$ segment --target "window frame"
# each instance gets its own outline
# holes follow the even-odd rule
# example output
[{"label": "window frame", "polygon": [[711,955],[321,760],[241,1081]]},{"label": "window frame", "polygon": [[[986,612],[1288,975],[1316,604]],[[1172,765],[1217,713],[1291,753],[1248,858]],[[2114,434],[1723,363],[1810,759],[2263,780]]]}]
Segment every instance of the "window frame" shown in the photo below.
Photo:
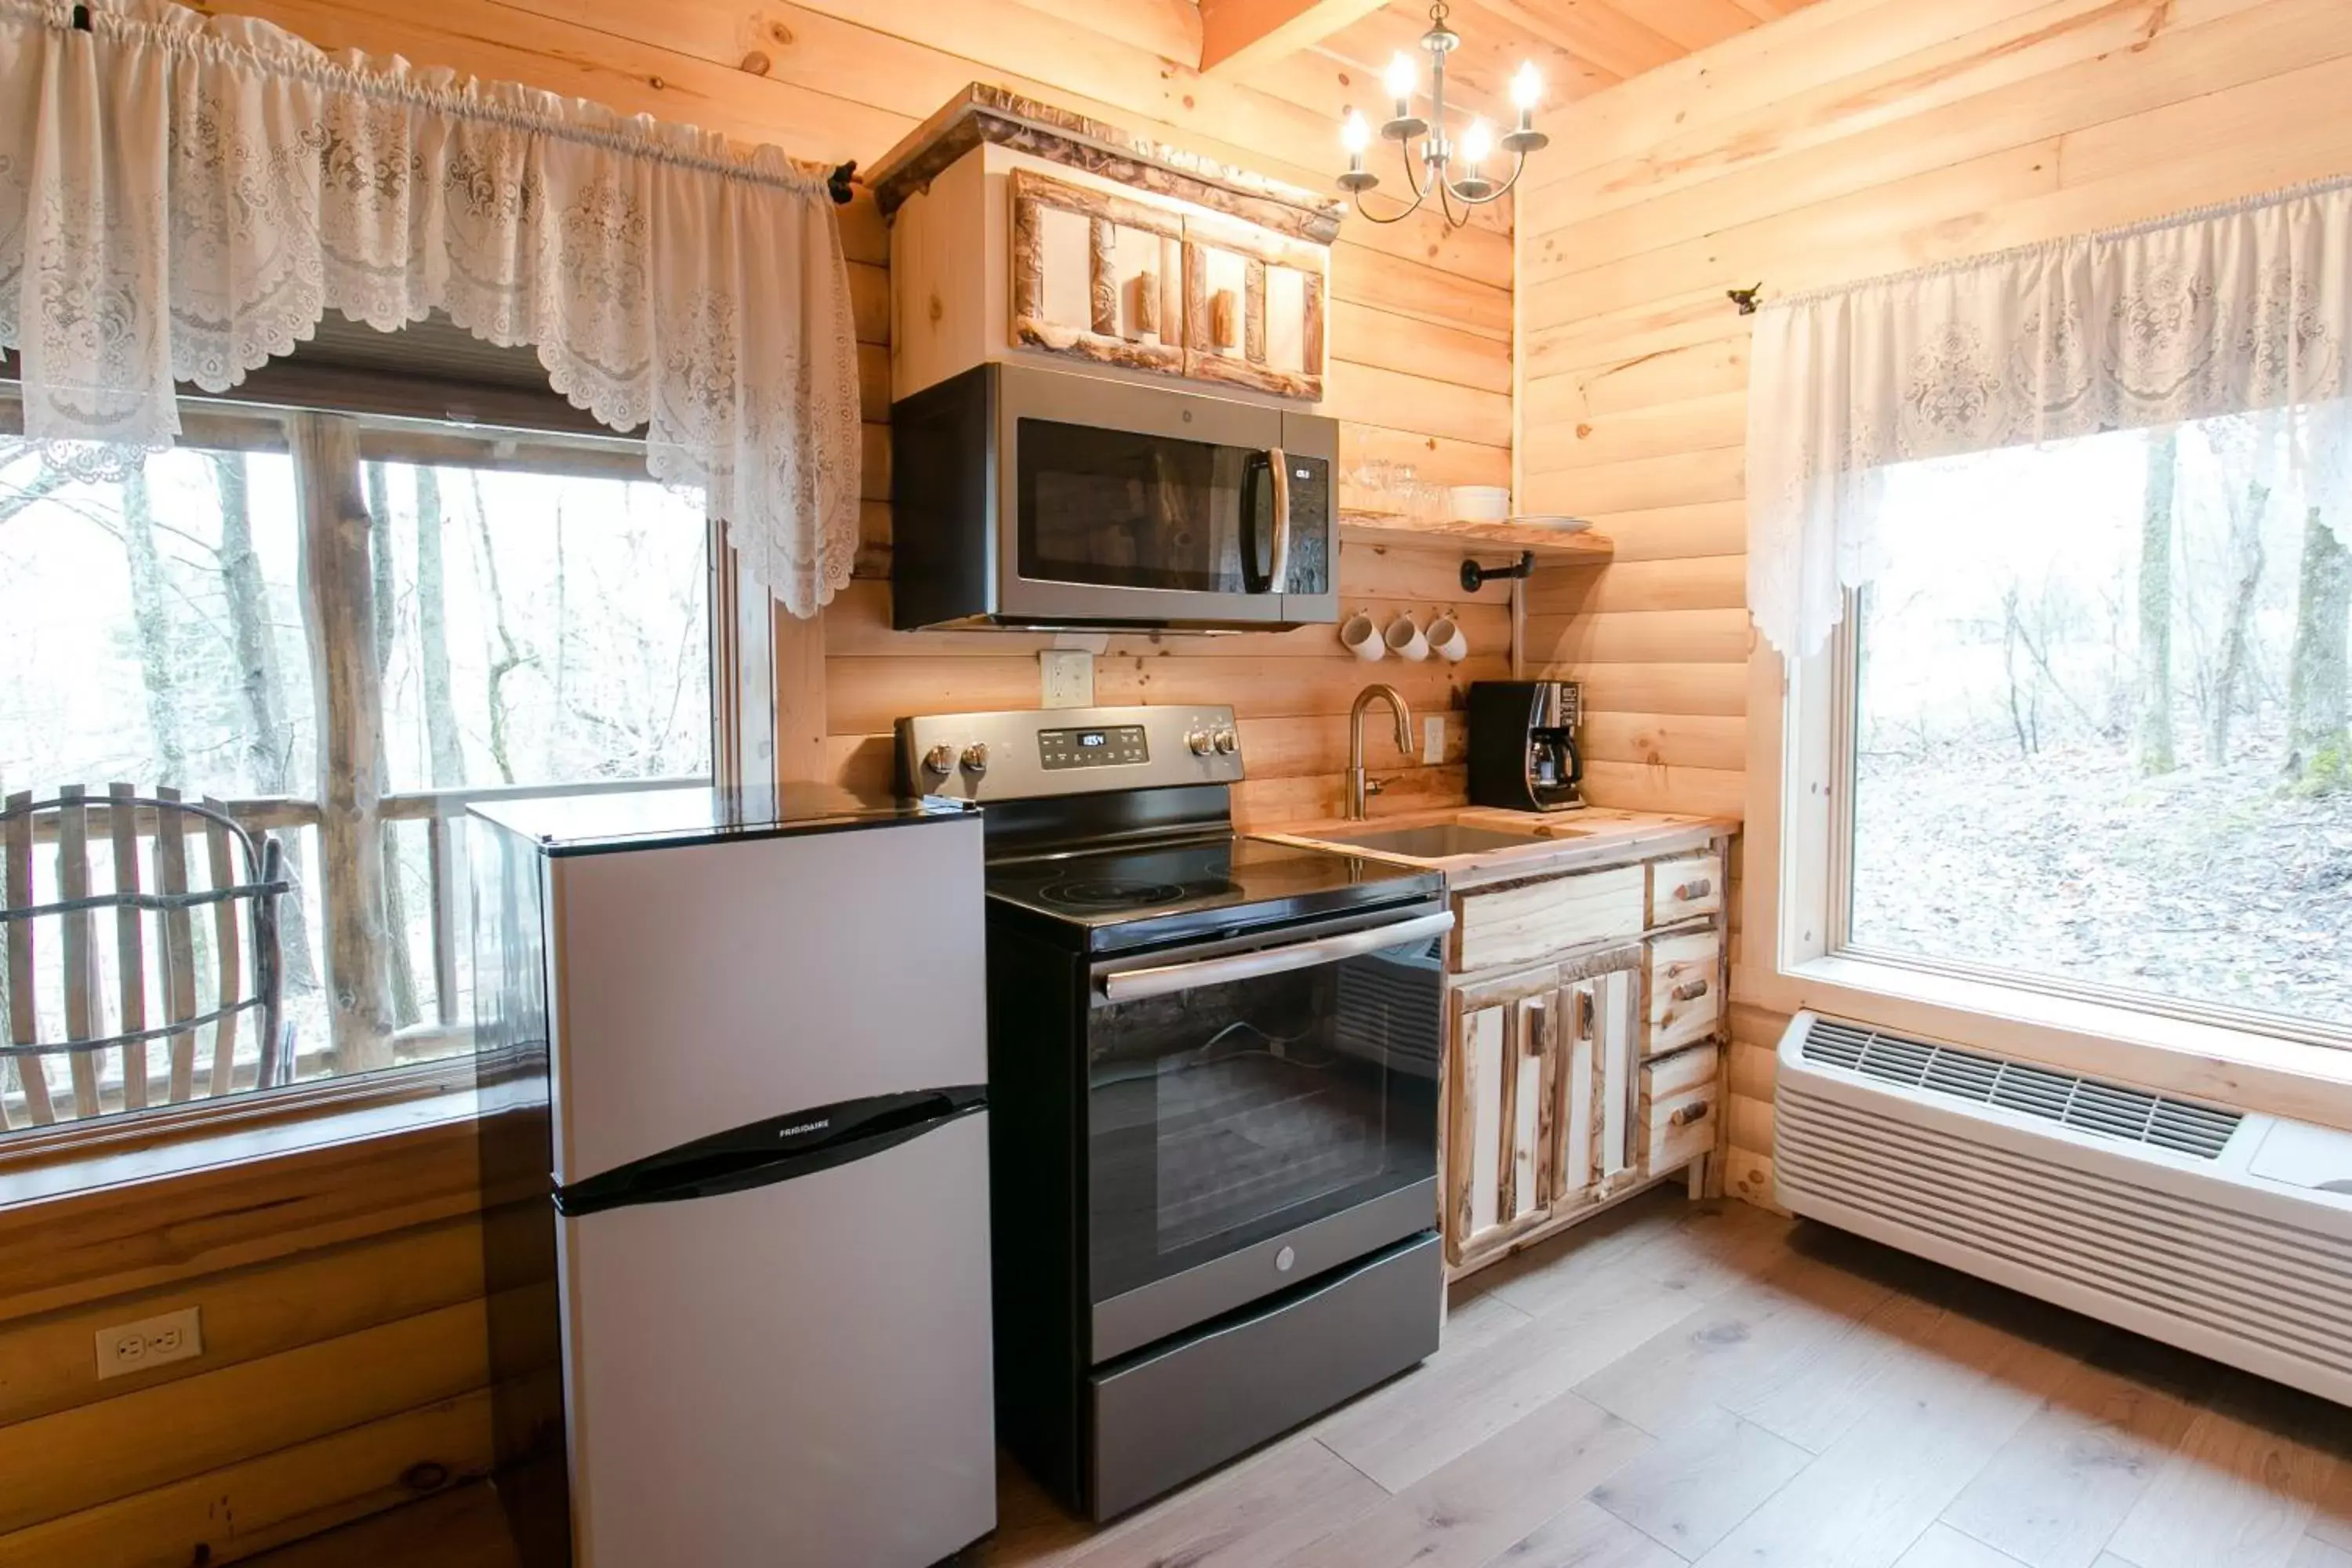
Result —
[{"label": "window frame", "polygon": [[1849,929],[1858,647],[1855,592],[1848,590],[1842,620],[1818,653],[1787,659],[1759,638],[1750,652],[1748,709],[1748,811],[1744,831],[1741,937],[1735,942],[1734,1002],[1783,1015],[1812,1010],[1930,1038],[2259,1110],[2352,1128],[2352,1028],[1853,944]]},{"label": "window frame", "polygon": [[[373,378],[330,374],[310,377],[303,391],[337,397],[338,405],[285,405],[251,397],[183,400],[183,441],[206,449],[286,452],[293,457],[298,506],[305,512],[334,503],[340,483],[359,493],[359,464],[382,460],[462,467],[487,454],[495,465],[546,472],[585,471],[646,480],[642,442],[599,427],[584,429],[568,405],[509,394],[493,398],[499,416],[530,423],[487,426],[471,421],[482,389],[414,380],[390,399]],[[775,649],[768,595],[743,579],[722,523],[706,514],[707,602],[712,731],[708,777],[383,792],[372,812],[379,833],[408,820],[426,823],[433,865],[435,1004],[424,1019],[395,1031],[383,1044],[396,1057],[401,1042],[461,1028],[452,985],[464,879],[437,874],[449,858],[450,827],[475,800],[589,790],[732,786],[773,777]],[[370,1066],[356,1064],[312,1080],[143,1110],[12,1130],[0,1138],[0,1173],[249,1134],[253,1130],[316,1119],[325,1135],[352,1112],[470,1093],[475,1084],[469,1052]],[[311,794],[224,801],[239,821],[262,830],[307,826],[319,832],[325,861],[328,803]],[[352,472],[321,479],[305,453],[307,425],[349,421]],[[22,431],[11,364],[0,360],[0,434]],[[340,883],[321,868],[322,948],[331,944]],[[304,547],[306,620],[315,602],[317,564]],[[331,685],[315,679],[314,703],[323,711]],[[336,1037],[317,1048],[340,1055],[345,1043]],[[319,736],[322,773],[327,736]]]}]

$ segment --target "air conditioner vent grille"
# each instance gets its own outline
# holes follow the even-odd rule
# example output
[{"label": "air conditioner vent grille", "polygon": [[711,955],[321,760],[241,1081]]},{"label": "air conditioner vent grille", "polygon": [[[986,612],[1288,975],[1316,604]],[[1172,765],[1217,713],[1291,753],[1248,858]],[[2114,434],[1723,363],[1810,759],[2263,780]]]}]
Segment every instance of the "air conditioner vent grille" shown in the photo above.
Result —
[{"label": "air conditioner vent grille", "polygon": [[1909,1038],[1843,1022],[1816,1018],[1802,1045],[1803,1059],[1886,1081],[2051,1121],[2084,1132],[2142,1143],[2204,1160],[2218,1159],[2243,1118],[2238,1112],[2159,1096],[2136,1089]]}]

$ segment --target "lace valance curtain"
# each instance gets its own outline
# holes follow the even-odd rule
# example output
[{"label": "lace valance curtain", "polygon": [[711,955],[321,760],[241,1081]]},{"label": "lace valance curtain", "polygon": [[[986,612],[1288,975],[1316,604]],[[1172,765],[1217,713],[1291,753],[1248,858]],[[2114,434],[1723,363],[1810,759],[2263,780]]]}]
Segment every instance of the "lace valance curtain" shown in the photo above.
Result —
[{"label": "lace valance curtain", "polygon": [[2258,414],[2282,500],[2319,508],[2339,537],[2352,544],[2352,182],[2334,182],[2109,233],[2082,237],[1774,303],[1755,322],[1748,413],[1748,601],[1758,631],[1784,655],[1813,654],[1842,618],[1845,592],[1867,583],[1880,565],[1881,470],[1895,463],[2229,415]]},{"label": "lace valance curtain", "polygon": [[751,575],[796,615],[811,616],[847,580],[856,549],[860,419],[847,279],[824,177],[768,147],[740,158],[718,136],[536,91],[350,54],[333,58],[268,23],[201,15],[161,0],[93,0],[80,31],[68,5],[0,0],[0,343],[19,354],[28,438],[161,447],[178,435],[175,382],[217,394],[310,336],[328,307],[389,331],[439,310],[492,343],[535,345],[554,389],[617,431],[644,427],[653,477],[703,490]]}]

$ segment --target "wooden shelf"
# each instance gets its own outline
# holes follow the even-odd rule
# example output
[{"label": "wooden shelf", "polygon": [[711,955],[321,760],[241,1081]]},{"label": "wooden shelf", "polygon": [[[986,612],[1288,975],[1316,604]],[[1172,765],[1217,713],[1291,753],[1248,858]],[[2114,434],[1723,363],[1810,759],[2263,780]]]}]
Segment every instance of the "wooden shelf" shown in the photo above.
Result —
[{"label": "wooden shelf", "polygon": [[1440,546],[1452,545],[1480,552],[1514,549],[1534,552],[1539,559],[1549,563],[1605,563],[1613,553],[1613,541],[1590,531],[1566,532],[1540,526],[1467,521],[1428,522],[1412,521],[1402,514],[1344,509],[1339,513],[1341,538],[1374,543],[1422,542]]}]

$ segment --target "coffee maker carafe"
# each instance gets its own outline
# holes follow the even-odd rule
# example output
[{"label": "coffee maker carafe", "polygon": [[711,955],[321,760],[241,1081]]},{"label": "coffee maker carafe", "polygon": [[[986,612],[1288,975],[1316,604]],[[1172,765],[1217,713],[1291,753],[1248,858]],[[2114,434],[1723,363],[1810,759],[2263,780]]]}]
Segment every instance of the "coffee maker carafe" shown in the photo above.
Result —
[{"label": "coffee maker carafe", "polygon": [[1553,811],[1580,807],[1581,761],[1575,732],[1580,717],[1580,688],[1572,681],[1474,682],[1468,693],[1469,735],[1469,798],[1472,805],[1519,810]]}]

